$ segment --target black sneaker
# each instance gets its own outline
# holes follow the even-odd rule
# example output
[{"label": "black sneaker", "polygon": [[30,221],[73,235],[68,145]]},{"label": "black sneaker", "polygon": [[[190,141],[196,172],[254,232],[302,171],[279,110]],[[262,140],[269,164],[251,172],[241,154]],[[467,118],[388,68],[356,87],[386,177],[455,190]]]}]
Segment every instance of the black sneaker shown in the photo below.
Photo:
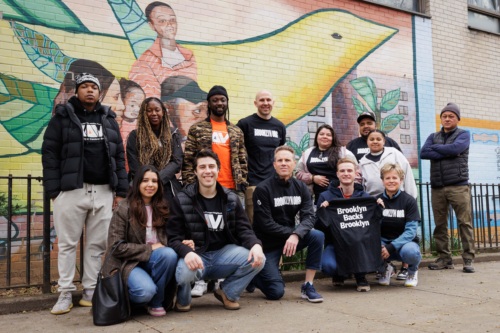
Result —
[{"label": "black sneaker", "polygon": [[408,268],[403,266],[397,275],[396,279],[399,280],[406,280],[408,276]]},{"label": "black sneaker", "polygon": [[468,273],[474,273],[475,271],[474,267],[473,266],[473,260],[471,259],[463,259],[463,272]]},{"label": "black sneaker", "polygon": [[361,276],[363,277],[356,277],[357,291],[360,292],[366,292],[370,291],[370,286],[365,276]]},{"label": "black sneaker", "polygon": [[339,276],[332,276],[332,282],[333,286],[339,287],[344,285],[344,283],[345,279],[343,277]]},{"label": "black sneaker", "polygon": [[256,288],[254,284],[251,282],[247,285],[246,290],[248,293],[252,293],[254,292]]},{"label": "black sneaker", "polygon": [[448,259],[438,258],[434,263],[430,263],[428,266],[429,269],[432,270],[450,269],[454,269],[454,265],[453,264],[452,259]]}]

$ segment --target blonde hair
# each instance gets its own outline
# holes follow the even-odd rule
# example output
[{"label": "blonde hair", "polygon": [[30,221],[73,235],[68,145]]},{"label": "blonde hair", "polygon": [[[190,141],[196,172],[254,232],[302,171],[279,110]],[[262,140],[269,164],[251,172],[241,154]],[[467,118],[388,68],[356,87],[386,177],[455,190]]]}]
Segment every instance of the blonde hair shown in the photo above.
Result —
[{"label": "blonde hair", "polygon": [[353,159],[349,157],[344,157],[339,159],[336,165],[338,169],[338,166],[343,163],[349,163],[353,164],[355,168],[358,166],[358,162]]},{"label": "blonde hair", "polygon": [[380,170],[380,175],[381,179],[383,179],[385,174],[390,172],[392,171],[396,171],[396,172],[402,181],[403,179],[404,181],[405,173],[401,167],[397,164],[392,163],[388,163],[384,165],[383,165],[381,169]]}]

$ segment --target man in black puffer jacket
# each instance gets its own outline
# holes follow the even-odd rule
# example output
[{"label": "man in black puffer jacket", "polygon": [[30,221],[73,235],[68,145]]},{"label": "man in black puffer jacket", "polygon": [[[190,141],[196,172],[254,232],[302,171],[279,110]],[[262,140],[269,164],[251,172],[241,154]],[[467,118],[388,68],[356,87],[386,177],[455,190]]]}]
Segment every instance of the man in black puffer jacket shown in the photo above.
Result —
[{"label": "man in black puffer jacket", "polygon": [[[250,282],[264,267],[265,259],[262,248],[262,243],[255,235],[236,193],[220,185],[217,181],[220,168],[220,162],[217,155],[212,150],[202,149],[193,160],[193,167],[197,182],[187,185],[177,196],[171,206],[171,215],[166,226],[169,244],[177,253],[179,257],[176,273],[176,279],[179,286],[177,294],[176,310],[182,312],[190,311],[191,304],[191,284],[202,279],[212,280],[225,279],[214,293],[215,297],[229,310],[236,310],[240,307],[237,301],[240,295]],[[189,242],[194,242],[194,247],[189,246]]]},{"label": "man in black puffer jacket", "polygon": [[45,194],[53,200],[54,225],[58,238],[58,246],[59,298],[51,313],[62,314],[69,312],[72,306],[71,291],[76,290],[73,280],[75,273],[76,251],[84,226],[86,231],[86,240],[84,252],[84,270],[82,280],[84,290],[80,305],[91,306],[91,301],[101,263],[101,257],[106,249],[106,242],[109,224],[112,214],[112,209],[126,194],[128,186],[124,160],[124,149],[115,114],[108,108],[99,103],[100,84],[97,78],[87,73],[76,76],[76,96],[71,97],[67,104],[56,105],[55,113],[46,130],[42,146],[42,158]]}]

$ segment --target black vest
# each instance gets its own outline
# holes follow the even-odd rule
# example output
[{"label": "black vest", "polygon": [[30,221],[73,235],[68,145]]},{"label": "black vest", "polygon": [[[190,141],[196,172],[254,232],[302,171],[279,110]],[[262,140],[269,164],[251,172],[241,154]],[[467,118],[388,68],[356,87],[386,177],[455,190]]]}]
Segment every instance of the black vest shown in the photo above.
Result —
[{"label": "black vest", "polygon": [[[459,155],[438,160],[431,160],[430,176],[431,182],[431,187],[436,188],[452,185],[454,185],[465,182],[469,180],[468,160],[469,152],[469,148],[468,148]],[[466,131],[459,128],[457,128],[447,136],[442,129],[434,134],[433,143],[436,144],[452,144],[459,135]]]}]

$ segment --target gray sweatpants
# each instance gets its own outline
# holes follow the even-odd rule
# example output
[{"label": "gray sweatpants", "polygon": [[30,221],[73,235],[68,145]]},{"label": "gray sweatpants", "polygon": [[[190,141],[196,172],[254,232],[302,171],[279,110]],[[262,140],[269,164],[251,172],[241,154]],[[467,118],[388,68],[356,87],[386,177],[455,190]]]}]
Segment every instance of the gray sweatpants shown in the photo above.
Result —
[{"label": "gray sweatpants", "polygon": [[85,183],[83,188],[61,192],[56,198],[53,203],[54,226],[58,237],[58,254],[59,292],[76,290],[73,280],[75,275],[76,256],[77,244],[85,227],[84,262],[84,270],[82,278],[83,289],[94,289],[101,264],[101,257],[106,250],[108,229],[112,215],[113,193],[108,185],[94,185]]}]

